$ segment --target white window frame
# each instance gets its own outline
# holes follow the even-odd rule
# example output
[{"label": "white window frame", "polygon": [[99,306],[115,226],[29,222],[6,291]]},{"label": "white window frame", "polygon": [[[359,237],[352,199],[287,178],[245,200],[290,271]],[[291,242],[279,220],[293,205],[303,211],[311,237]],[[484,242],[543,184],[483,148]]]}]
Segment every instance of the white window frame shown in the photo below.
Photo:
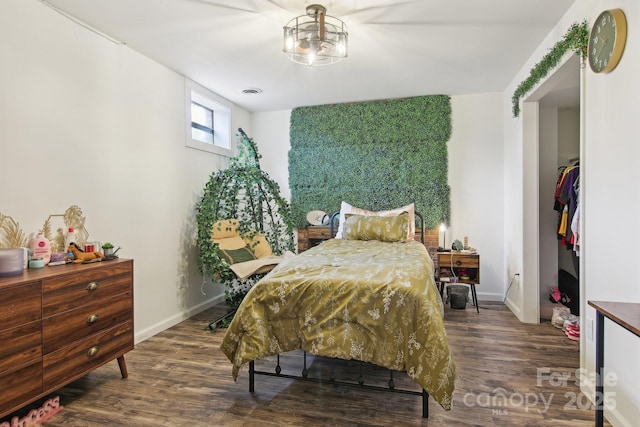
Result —
[{"label": "white window frame", "polygon": [[[185,85],[186,137],[186,146],[192,148],[217,154],[229,157],[233,156],[235,152],[235,141],[232,137],[231,126],[231,116],[232,106],[228,101],[202,86],[188,79],[185,79]],[[192,137],[192,130],[191,107],[192,102],[196,102],[212,110],[214,115],[213,144],[204,142]]]}]

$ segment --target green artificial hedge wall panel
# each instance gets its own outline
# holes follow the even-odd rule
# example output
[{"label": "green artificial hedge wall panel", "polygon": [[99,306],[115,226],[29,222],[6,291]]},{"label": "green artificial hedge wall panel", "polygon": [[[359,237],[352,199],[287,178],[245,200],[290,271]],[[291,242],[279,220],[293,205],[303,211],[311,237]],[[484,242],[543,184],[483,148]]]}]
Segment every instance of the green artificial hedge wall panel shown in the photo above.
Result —
[{"label": "green artificial hedge wall panel", "polygon": [[434,95],[400,99],[294,108],[292,112],[290,127],[289,176],[292,216],[296,227],[307,226],[306,213],[312,210],[322,210],[331,214],[338,210],[343,200],[353,205],[370,210],[392,209],[415,201],[417,210],[424,215],[426,228],[436,228],[443,216],[449,219],[450,205],[450,191],[447,180],[447,143],[451,134],[451,112],[450,97],[442,95]]}]

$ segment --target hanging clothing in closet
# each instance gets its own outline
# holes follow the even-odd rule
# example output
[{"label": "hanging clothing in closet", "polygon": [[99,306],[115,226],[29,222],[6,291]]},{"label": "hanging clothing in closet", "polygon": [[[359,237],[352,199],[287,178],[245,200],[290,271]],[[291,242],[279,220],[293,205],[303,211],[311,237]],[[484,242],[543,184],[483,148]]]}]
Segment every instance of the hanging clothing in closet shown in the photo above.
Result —
[{"label": "hanging clothing in closet", "polygon": [[554,196],[554,210],[559,211],[558,229],[557,227],[558,238],[565,247],[570,250],[574,250],[575,254],[579,257],[579,221],[580,217],[579,188],[579,180],[580,168],[578,164],[572,166],[562,167],[558,179]]}]

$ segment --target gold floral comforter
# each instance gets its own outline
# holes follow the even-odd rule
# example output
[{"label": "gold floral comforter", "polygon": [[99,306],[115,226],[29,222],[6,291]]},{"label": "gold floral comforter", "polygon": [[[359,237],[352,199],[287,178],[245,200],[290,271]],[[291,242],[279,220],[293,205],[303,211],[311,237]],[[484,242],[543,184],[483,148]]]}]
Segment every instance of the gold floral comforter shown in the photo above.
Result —
[{"label": "gold floral comforter", "polygon": [[446,409],[450,409],[456,374],[454,363],[443,324],[443,306],[434,282],[432,261],[423,245],[418,242],[394,243],[331,239],[280,264],[252,288],[242,302],[222,341],[221,349],[233,364],[232,376],[236,379],[240,368],[248,362],[283,352],[302,349],[312,354],[368,362],[394,370],[405,371]]}]

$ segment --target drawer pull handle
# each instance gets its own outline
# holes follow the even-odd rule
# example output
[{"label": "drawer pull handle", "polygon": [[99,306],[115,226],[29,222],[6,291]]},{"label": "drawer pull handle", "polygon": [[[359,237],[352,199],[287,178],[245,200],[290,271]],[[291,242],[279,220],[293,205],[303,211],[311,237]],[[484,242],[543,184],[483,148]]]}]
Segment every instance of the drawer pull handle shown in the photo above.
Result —
[{"label": "drawer pull handle", "polygon": [[94,281],[92,282],[91,282],[86,286],[86,290],[91,291],[97,290],[99,286],[99,283]]},{"label": "drawer pull handle", "polygon": [[454,263],[458,266],[462,265],[462,261],[460,260],[458,260]]},{"label": "drawer pull handle", "polygon": [[96,355],[99,351],[99,347],[97,346],[93,346],[95,347],[91,347],[87,352],[87,357],[92,357]]},{"label": "drawer pull handle", "polygon": [[87,323],[90,324],[97,322],[99,318],[99,315],[97,314],[91,314],[86,320]]}]

